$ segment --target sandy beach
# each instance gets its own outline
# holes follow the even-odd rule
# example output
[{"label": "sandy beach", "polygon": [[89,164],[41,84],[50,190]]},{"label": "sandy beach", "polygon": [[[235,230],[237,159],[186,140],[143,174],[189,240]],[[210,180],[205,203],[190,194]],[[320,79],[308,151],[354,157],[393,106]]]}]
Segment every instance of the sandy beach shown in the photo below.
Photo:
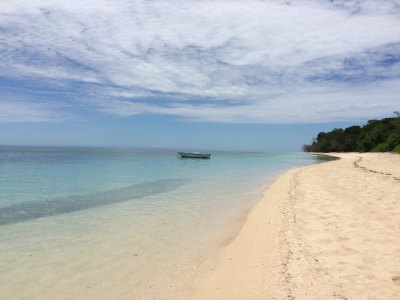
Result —
[{"label": "sandy beach", "polygon": [[352,154],[334,154],[341,159],[307,167],[290,170],[276,180],[264,194],[263,198],[250,212],[244,225],[235,239],[203,261],[198,267],[192,295],[193,299],[400,299],[400,155],[388,154]]}]

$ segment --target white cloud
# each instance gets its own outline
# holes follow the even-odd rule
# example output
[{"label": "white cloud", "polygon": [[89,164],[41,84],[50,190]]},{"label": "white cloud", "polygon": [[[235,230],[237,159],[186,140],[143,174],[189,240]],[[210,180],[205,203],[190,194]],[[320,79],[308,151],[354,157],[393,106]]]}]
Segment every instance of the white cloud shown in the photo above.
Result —
[{"label": "white cloud", "polygon": [[[0,5],[0,77],[23,81],[57,81],[69,87],[76,95],[69,100],[76,106],[85,105],[101,111],[122,116],[146,113],[174,115],[191,119],[208,121],[276,123],[321,122],[365,118],[388,114],[398,106],[400,67],[400,5],[398,1],[379,0],[373,1],[265,1],[136,1],[16,0],[3,0]],[[18,97],[23,96],[26,91],[22,89]]]},{"label": "white cloud", "polygon": [[12,100],[8,100],[0,99],[0,123],[3,122],[57,122],[67,120],[72,117],[64,113],[59,112],[60,107],[56,105],[50,103],[42,102],[40,103],[19,101],[14,99]]}]

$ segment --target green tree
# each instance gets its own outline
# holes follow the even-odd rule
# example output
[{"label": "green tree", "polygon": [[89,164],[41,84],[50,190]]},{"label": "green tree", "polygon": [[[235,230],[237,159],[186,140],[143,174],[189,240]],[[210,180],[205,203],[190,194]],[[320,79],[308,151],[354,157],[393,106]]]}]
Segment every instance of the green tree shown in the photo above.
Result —
[{"label": "green tree", "polygon": [[344,129],[336,128],[329,132],[322,132],[318,133],[317,138],[313,140],[312,145],[303,145],[303,150],[309,152],[346,152],[353,151],[368,152],[373,151],[377,152],[396,151],[398,152],[400,147],[400,114],[399,112],[395,112],[399,117],[393,118],[385,118],[381,120],[369,120],[365,126],[351,126]]}]

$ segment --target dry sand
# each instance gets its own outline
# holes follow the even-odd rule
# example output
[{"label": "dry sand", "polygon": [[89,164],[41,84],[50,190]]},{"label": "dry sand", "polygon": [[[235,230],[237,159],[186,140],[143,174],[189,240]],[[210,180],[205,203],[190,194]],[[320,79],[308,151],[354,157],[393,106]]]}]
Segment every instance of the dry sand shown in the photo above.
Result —
[{"label": "dry sand", "polygon": [[400,299],[400,155],[384,154],[336,154],[342,159],[308,167],[292,170],[277,179],[275,183],[265,192],[263,200],[258,203],[250,213],[238,236],[230,243],[208,258],[198,266],[197,276],[192,297],[196,299]]}]

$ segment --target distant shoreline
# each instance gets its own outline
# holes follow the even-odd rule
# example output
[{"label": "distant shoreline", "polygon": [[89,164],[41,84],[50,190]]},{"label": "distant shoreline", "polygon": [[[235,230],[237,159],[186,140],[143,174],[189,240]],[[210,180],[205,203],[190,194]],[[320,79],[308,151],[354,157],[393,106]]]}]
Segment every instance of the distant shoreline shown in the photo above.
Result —
[{"label": "distant shoreline", "polygon": [[290,170],[276,180],[264,194],[264,198],[250,212],[241,230],[234,240],[200,265],[197,271],[197,278],[194,284],[193,299],[364,299],[371,297],[382,299],[394,299],[400,294],[400,263],[398,238],[400,234],[400,207],[397,202],[400,191],[400,156],[386,153],[330,153],[325,155],[342,158],[321,164]]}]

